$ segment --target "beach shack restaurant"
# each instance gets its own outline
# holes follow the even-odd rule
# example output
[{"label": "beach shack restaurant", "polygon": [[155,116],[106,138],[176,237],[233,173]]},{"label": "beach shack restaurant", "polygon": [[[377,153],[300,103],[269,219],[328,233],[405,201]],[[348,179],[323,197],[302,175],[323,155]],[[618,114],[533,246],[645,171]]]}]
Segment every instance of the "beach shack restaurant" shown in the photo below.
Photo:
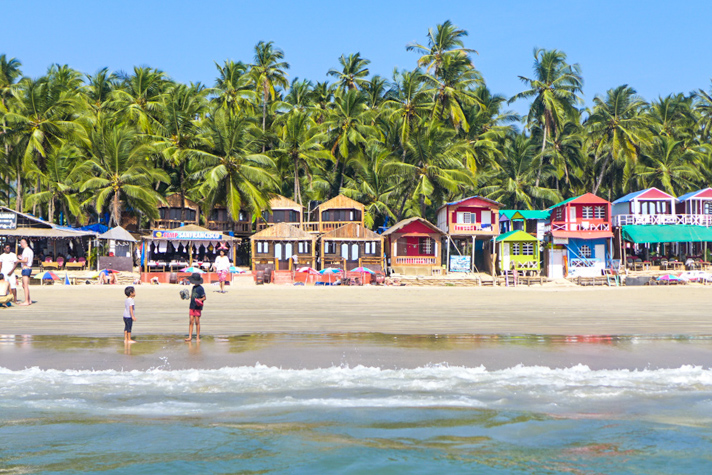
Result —
[{"label": "beach shack restaurant", "polygon": [[[153,230],[151,235],[142,237],[141,263],[143,268],[142,281],[148,282],[156,276],[161,283],[171,283],[189,274],[181,270],[188,267],[197,267],[206,271],[210,269],[220,250],[224,250],[229,259],[234,263],[236,238],[195,225],[189,225],[169,230]],[[208,283],[218,279],[217,274],[208,273],[203,277]]]}]

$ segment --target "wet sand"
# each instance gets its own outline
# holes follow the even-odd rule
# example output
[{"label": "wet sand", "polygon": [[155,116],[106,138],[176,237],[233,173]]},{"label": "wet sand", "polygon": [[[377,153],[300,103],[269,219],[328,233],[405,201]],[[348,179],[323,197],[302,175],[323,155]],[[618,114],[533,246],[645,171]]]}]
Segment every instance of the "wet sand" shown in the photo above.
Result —
[{"label": "wet sand", "polygon": [[[583,335],[712,335],[712,286],[605,288],[561,288],[379,287],[305,287],[248,285],[233,288],[226,294],[216,293],[216,286],[206,286],[208,298],[202,320],[203,335],[238,335],[260,333],[335,333],[438,334]],[[69,286],[32,286],[33,306],[0,309],[0,333],[18,335],[115,336],[122,334],[123,286]],[[187,334],[187,302],[180,299],[179,291],[185,287],[172,285],[150,286],[137,286],[135,335]]]}]

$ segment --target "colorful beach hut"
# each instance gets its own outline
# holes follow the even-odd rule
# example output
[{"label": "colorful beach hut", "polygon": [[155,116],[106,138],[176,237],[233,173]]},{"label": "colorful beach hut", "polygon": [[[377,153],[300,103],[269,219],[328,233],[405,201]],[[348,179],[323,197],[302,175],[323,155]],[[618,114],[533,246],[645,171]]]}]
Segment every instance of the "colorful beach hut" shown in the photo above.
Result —
[{"label": "colorful beach hut", "polygon": [[305,223],[305,230],[310,232],[327,233],[343,226],[348,223],[356,223],[364,227],[364,215],[365,209],[364,205],[354,200],[343,195],[339,195],[321,204],[311,213],[310,222]]},{"label": "colorful beach hut", "polygon": [[384,237],[368,229],[360,223],[349,223],[326,233],[319,238],[320,246],[320,269],[331,267],[349,271],[358,267],[366,267],[376,272],[385,270],[383,245]]},{"label": "colorful beach hut", "polygon": [[445,234],[430,222],[420,217],[413,217],[399,222],[382,233],[386,241],[386,256],[388,264],[392,272],[405,275],[431,275],[436,272],[440,272],[442,263],[441,258],[441,241]]},{"label": "colorful beach hut", "polygon": [[539,240],[530,234],[521,230],[513,230],[499,236],[495,240],[497,247],[497,267],[500,272],[513,270],[521,272],[530,272],[539,274],[540,268]]},{"label": "colorful beach hut", "polygon": [[511,231],[520,230],[524,231],[534,236],[541,242],[544,238],[548,222],[550,218],[550,210],[501,210],[499,220],[501,233],[507,233]]}]

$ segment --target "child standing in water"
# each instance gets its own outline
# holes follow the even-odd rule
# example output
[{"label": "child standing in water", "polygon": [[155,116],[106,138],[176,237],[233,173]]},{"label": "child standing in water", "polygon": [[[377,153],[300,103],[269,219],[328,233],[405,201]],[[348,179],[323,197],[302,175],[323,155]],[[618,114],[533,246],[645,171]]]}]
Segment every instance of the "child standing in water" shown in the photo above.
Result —
[{"label": "child standing in water", "polygon": [[199,273],[193,273],[188,279],[193,285],[190,302],[189,311],[189,331],[188,338],[184,339],[188,342],[192,340],[193,327],[195,324],[196,330],[196,341],[200,341],[200,320],[206,296],[205,290],[202,286],[203,280]]},{"label": "child standing in water", "polygon": [[135,313],[135,305],[134,301],[135,293],[135,289],[132,285],[125,288],[126,301],[125,299],[125,307],[123,316],[124,324],[124,340],[127,345],[136,342],[131,340],[132,324],[136,320]]}]

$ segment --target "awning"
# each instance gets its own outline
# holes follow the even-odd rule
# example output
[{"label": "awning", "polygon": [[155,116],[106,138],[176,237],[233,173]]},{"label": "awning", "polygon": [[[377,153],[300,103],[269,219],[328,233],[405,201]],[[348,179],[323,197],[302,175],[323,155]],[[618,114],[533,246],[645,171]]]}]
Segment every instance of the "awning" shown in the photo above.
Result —
[{"label": "awning", "polygon": [[659,243],[682,242],[712,242],[712,228],[702,226],[684,225],[626,225],[621,227],[622,239],[636,243]]}]

